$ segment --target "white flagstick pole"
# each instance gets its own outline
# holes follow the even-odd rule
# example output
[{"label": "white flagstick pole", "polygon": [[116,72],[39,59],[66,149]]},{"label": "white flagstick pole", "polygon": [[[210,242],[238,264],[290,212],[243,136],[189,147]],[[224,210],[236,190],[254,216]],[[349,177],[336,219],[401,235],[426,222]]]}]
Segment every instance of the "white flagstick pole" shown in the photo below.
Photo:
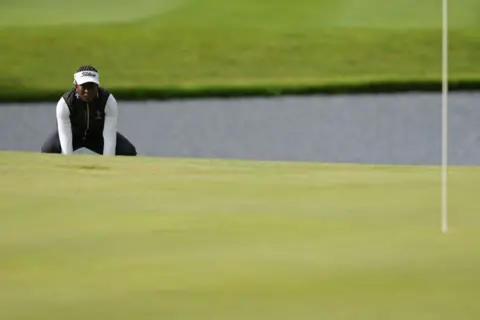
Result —
[{"label": "white flagstick pole", "polygon": [[448,0],[443,0],[442,13],[442,167],[441,172],[442,183],[441,206],[441,224],[442,232],[445,233],[448,231],[448,222],[447,199],[448,195],[447,182],[448,156],[448,22]]}]

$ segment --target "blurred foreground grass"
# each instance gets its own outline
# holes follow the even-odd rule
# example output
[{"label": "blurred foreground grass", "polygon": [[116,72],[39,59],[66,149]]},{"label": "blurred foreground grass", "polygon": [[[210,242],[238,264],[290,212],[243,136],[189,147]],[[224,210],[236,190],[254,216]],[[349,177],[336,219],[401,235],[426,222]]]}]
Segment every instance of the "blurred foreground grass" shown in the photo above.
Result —
[{"label": "blurred foreground grass", "polygon": [[476,297],[480,294],[479,251],[480,202],[476,194],[480,183],[479,167],[452,167],[449,172],[451,231],[444,236],[440,231],[440,172],[438,167],[374,166],[194,159],[111,158],[85,155],[69,157],[3,152],[0,156],[0,317],[4,319],[181,319],[413,319],[478,319],[480,312]]}]

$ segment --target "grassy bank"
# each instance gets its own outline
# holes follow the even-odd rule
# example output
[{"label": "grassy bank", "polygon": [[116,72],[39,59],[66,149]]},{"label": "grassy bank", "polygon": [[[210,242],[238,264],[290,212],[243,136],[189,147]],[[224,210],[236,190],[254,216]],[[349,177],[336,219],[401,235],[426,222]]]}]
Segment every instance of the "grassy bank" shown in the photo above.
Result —
[{"label": "grassy bank", "polygon": [[[113,4],[106,1],[97,9],[82,15],[74,4],[51,0],[46,4],[31,0],[22,0],[31,6],[9,3],[0,4],[0,48],[5,49],[1,55],[0,96],[2,100],[23,97],[37,98],[49,91],[54,92],[56,96],[70,86],[73,72],[79,64],[92,63],[101,70],[103,83],[125,97],[139,89],[150,96],[205,95],[204,87],[209,88],[211,94],[224,95],[246,93],[292,92],[316,91],[369,90],[369,81],[386,80],[389,84],[378,85],[378,91],[406,90],[405,82],[413,89],[439,89],[441,78],[441,1],[403,1],[389,5],[380,0],[341,0],[257,1],[251,0],[228,2],[217,0],[181,1],[166,1],[141,0],[134,9],[125,0],[117,1]],[[479,21],[480,3],[470,0],[460,0],[450,3],[449,60],[450,75],[457,83],[452,89],[479,87],[480,66],[475,63],[480,45]],[[362,84],[348,87],[345,83]],[[427,80],[423,86],[418,80]]]},{"label": "grassy bank", "polygon": [[0,319],[13,319],[171,319],[404,319],[478,319],[480,312],[478,301],[480,278],[478,273],[480,237],[478,233],[480,204],[475,186],[480,184],[478,168],[450,168],[450,234],[440,234],[440,168],[422,167],[339,165],[221,160],[157,159],[108,159],[96,156],[69,157],[0,152]]}]

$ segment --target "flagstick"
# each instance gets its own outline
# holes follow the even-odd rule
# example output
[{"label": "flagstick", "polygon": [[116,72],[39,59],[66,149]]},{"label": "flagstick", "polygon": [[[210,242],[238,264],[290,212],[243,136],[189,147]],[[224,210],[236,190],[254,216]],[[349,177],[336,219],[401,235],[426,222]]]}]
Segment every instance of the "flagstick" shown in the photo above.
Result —
[{"label": "flagstick", "polygon": [[442,164],[441,175],[442,183],[441,206],[441,228],[443,233],[448,232],[448,222],[447,199],[448,194],[447,181],[448,157],[448,22],[448,0],[443,0],[442,17]]}]

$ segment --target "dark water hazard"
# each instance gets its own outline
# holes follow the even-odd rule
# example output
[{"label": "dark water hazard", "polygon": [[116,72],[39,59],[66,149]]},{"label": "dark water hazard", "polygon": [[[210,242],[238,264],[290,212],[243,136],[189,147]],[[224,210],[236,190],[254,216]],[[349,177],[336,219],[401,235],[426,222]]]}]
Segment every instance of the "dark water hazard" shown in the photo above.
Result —
[{"label": "dark water hazard", "polygon": [[[324,96],[238,99],[224,100],[200,100],[156,102],[120,102],[119,129],[136,145],[140,155],[171,157],[195,157],[267,160],[409,164],[441,164],[441,94],[424,94],[373,95],[355,96]],[[55,103],[0,105],[0,149],[38,152],[43,141],[55,127]],[[459,165],[480,165],[480,93],[450,93],[449,98],[449,163]]]}]

